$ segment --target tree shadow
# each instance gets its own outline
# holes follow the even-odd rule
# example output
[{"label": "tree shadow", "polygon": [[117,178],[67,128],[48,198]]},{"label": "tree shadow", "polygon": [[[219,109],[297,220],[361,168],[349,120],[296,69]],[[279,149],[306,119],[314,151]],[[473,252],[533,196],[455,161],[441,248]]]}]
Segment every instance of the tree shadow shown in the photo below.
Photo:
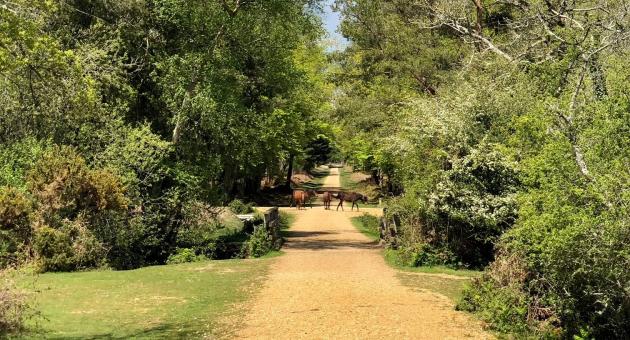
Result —
[{"label": "tree shadow", "polygon": [[285,235],[288,241],[284,244],[284,248],[296,250],[322,250],[359,249],[363,250],[368,249],[379,249],[380,247],[378,241],[368,241],[342,240],[326,237],[338,234],[340,232],[324,231],[288,231]]},{"label": "tree shadow", "polygon": [[114,332],[109,332],[101,334],[89,335],[84,335],[70,336],[66,335],[62,336],[51,336],[42,332],[38,332],[27,335],[36,336],[42,336],[48,339],[95,339],[123,339],[136,338],[155,339],[159,338],[172,339],[183,339],[203,337],[206,330],[204,328],[205,324],[187,323],[163,323],[158,325],[151,327],[131,332],[122,333]]},{"label": "tree shadow", "polygon": [[346,250],[350,249],[361,250],[375,250],[381,248],[377,241],[365,241],[367,242],[344,240],[316,239],[308,239],[302,240],[294,238],[285,243],[284,248],[295,250]]}]

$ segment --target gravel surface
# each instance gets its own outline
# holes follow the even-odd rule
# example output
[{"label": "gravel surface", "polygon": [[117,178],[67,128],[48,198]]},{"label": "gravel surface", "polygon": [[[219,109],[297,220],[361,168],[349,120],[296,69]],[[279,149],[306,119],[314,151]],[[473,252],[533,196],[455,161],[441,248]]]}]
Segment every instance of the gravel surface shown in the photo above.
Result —
[{"label": "gravel surface", "polygon": [[[232,336],[237,338],[280,339],[380,339],[384,338],[427,339],[493,338],[490,334],[484,332],[480,323],[464,313],[455,311],[451,302],[444,296],[427,291],[414,291],[402,285],[396,277],[396,271],[386,264],[377,245],[355,229],[350,222],[351,217],[358,216],[364,212],[378,213],[379,209],[365,208],[358,212],[325,211],[322,206],[307,210],[286,209],[298,215],[288,235],[287,242],[283,248],[286,254],[276,259],[265,282],[261,282],[254,299],[247,304],[247,313],[244,321]],[[338,169],[333,168],[324,185],[328,187],[339,186]]]}]

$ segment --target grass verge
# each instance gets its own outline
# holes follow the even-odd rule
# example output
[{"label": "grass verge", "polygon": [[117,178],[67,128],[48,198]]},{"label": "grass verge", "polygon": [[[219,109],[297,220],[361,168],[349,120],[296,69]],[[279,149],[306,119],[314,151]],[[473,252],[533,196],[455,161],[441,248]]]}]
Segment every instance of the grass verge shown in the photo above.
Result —
[{"label": "grass verge", "polygon": [[[254,290],[253,284],[266,274],[271,257],[277,256],[279,252],[268,254],[264,259],[211,261],[150,267],[127,271],[97,271],[74,273],[50,273],[39,275],[34,284],[29,282],[25,288],[34,291],[36,308],[41,312],[41,317],[29,327],[35,329],[26,338],[127,338],[188,338],[217,337],[227,330],[221,328],[220,318],[237,313],[232,307],[247,300]],[[238,315],[232,315],[231,319],[241,320]],[[230,324],[230,329],[236,328]]]},{"label": "grass verge", "polygon": [[373,240],[377,242],[380,238],[379,227],[379,222],[378,218],[372,215],[366,213],[361,216],[353,217],[351,218],[351,222],[355,228],[368,237]]},{"label": "grass verge", "polygon": [[[404,285],[417,290],[428,290],[445,296],[452,300],[454,303],[458,301],[465,286],[470,279],[481,275],[481,272],[469,270],[458,270],[442,266],[422,267],[411,267],[400,265],[395,251],[388,249],[384,251],[385,261],[392,267],[398,270],[397,276]],[[379,240],[379,222],[377,217],[365,213],[364,215],[352,218],[351,220],[356,229],[371,239],[375,241]]]}]

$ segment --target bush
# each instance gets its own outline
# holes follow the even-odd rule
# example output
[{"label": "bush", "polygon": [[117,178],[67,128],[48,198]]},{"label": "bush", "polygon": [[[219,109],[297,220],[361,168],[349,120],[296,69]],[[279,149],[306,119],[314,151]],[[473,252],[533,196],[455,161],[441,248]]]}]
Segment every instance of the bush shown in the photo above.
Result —
[{"label": "bush", "polygon": [[246,204],[240,200],[236,199],[231,202],[230,202],[228,206],[233,213],[238,214],[249,214],[254,212],[254,208],[252,204],[250,203]]},{"label": "bush", "polygon": [[445,266],[456,268],[461,267],[461,263],[457,262],[457,257],[447,248],[437,248],[425,243],[419,243],[411,245],[402,246],[395,250],[390,248],[387,253],[387,256],[390,261],[399,266],[413,267],[447,265]]},{"label": "bush", "polygon": [[202,261],[208,258],[202,255],[197,255],[193,249],[187,248],[179,248],[175,253],[170,255],[167,261],[168,264],[175,264],[184,263],[195,262]]},{"label": "bush", "polygon": [[249,239],[246,244],[246,248],[247,256],[252,257],[260,257],[265,255],[274,250],[274,246],[272,238],[268,233],[264,225],[258,225],[254,230],[254,232]]},{"label": "bush", "polygon": [[96,267],[103,266],[105,262],[106,249],[87,228],[83,223],[79,221],[67,222],[61,229],[55,229],[48,227],[42,227],[35,232],[35,236],[34,249],[38,256],[39,268],[42,272],[51,271],[71,271]]},{"label": "bush", "polygon": [[58,225],[64,218],[75,219],[80,213],[89,219],[100,212],[108,210],[125,211],[129,202],[125,196],[123,186],[118,177],[105,170],[90,170],[82,157],[78,155],[74,149],[67,147],[59,147],[55,146],[45,153],[28,173],[28,187],[35,197],[40,211],[41,222],[53,226]]},{"label": "bush", "polygon": [[410,183],[404,196],[388,201],[388,218],[395,216],[399,219],[398,228],[398,244],[403,263],[414,266],[421,265],[443,265],[480,268],[486,265],[493,259],[494,245],[501,235],[512,226],[517,217],[516,191],[519,185],[515,165],[497,150],[498,146],[482,142],[464,156],[453,157],[450,161],[450,169],[440,171],[433,184],[421,183],[416,186]]},{"label": "bush", "polygon": [[25,322],[33,313],[27,299],[26,295],[16,288],[12,278],[12,274],[7,270],[0,270],[0,338],[23,331]]},{"label": "bush", "polygon": [[218,245],[218,240],[221,231],[224,231],[226,227],[222,222],[219,210],[202,203],[194,201],[187,204],[183,210],[183,217],[182,222],[178,229],[175,243],[177,248],[184,249],[192,249],[196,254],[200,254],[209,258],[214,258],[216,254]]},{"label": "bush", "polygon": [[528,296],[517,287],[507,286],[498,287],[491,279],[486,277],[479,279],[474,279],[472,283],[468,288],[464,290],[463,295],[456,309],[471,312],[477,312],[480,318],[488,323],[492,329],[505,333],[516,333],[521,334],[526,333],[531,329],[527,323],[527,319],[529,300]]},{"label": "bush", "polygon": [[32,203],[28,197],[22,192],[12,187],[0,187],[0,268],[4,268],[10,264],[14,264],[20,256],[19,252],[30,245],[31,231],[29,217],[32,212]]}]

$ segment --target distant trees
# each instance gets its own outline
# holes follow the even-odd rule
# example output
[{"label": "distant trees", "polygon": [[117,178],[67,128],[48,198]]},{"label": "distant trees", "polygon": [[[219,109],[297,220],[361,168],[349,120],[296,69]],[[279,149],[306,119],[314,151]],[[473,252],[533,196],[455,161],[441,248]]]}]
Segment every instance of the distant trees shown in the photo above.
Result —
[{"label": "distant trees", "polygon": [[326,136],[320,134],[314,139],[309,142],[308,143],[305,150],[307,167],[310,168],[318,164],[324,164],[329,161],[334,148],[330,139]]}]

